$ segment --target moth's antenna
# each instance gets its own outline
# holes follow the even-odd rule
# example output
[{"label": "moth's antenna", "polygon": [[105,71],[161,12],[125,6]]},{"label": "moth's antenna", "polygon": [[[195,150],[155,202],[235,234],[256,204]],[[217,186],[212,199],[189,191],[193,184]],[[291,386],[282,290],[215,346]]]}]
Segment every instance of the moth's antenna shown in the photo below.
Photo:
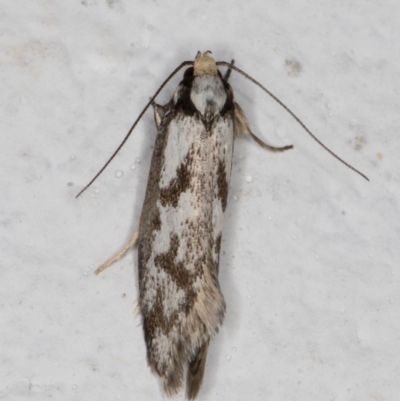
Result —
[{"label": "moth's antenna", "polygon": [[334,157],[346,166],[361,176],[368,181],[369,181],[368,177],[352,166],[338,156],[320,141],[305,125],[288,107],[266,88],[253,78],[243,71],[236,67],[231,63],[222,61],[220,62],[216,62],[217,66],[225,66],[236,71],[248,79],[262,89],[269,95],[289,113],[304,129],[315,141]]},{"label": "moth's antenna", "polygon": [[91,185],[105,169],[116,155],[123,146],[129,137],[139,121],[150,106],[154,101],[157,96],[164,87],[175,74],[181,69],[185,66],[189,65],[193,65],[193,61],[184,61],[174,70],[162,84],[147,104],[142,111],[130,129],[121,143],[109,159],[105,164],[89,183],[80,191],[76,197],[77,198],[88,188],[91,186]]}]

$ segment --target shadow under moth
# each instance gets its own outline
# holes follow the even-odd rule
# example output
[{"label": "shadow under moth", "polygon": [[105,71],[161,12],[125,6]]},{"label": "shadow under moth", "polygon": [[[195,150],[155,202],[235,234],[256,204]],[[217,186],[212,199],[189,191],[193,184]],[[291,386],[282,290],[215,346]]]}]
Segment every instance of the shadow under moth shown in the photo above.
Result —
[{"label": "shadow under moth", "polygon": [[[78,195],[88,188],[109,163],[123,145],[146,110],[153,104],[155,122],[158,130],[153,153],[145,198],[138,228],[128,245],[116,256],[97,270],[97,274],[125,255],[130,248],[138,244],[139,299],[138,304],[141,315],[147,352],[148,365],[163,381],[165,393],[170,397],[181,389],[186,371],[186,396],[191,400],[197,397],[203,378],[209,342],[217,333],[223,322],[226,306],[218,279],[219,261],[224,214],[227,204],[231,173],[234,139],[240,135],[248,135],[264,148],[274,151],[285,151],[293,146],[277,148],[267,145],[252,133],[243,110],[235,101],[233,91],[228,81],[232,69],[238,71],[264,90],[292,115],[313,138],[330,153],[351,169],[367,179],[364,175],[328,150],[284,104],[259,83],[231,63],[214,61],[209,51],[203,53],[198,52],[194,62],[188,61],[182,63],[165,81],[143,110],[114,154],[95,177]],[[171,99],[164,107],[154,103],[155,98],[172,76],[185,66],[189,66]],[[229,67],[224,77],[219,70],[218,66]]]}]

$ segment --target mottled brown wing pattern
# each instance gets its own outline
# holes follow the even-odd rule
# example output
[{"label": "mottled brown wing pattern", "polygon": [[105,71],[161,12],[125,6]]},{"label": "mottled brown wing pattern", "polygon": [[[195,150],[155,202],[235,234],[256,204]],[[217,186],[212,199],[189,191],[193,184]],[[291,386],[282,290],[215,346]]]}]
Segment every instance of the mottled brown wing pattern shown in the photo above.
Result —
[{"label": "mottled brown wing pattern", "polygon": [[[184,366],[188,363],[187,394],[190,399],[195,397],[201,385],[209,341],[218,331],[224,317],[225,303],[218,281],[218,269],[224,213],[226,208],[231,170],[234,135],[234,105],[231,92],[225,90],[225,85],[218,75],[198,77],[192,75],[185,78],[178,87],[171,102],[163,107],[155,105],[155,119],[158,130],[139,229],[139,271],[140,307],[142,315],[149,366],[163,379],[166,393],[172,395],[182,386]],[[224,107],[228,101],[231,107]]]}]

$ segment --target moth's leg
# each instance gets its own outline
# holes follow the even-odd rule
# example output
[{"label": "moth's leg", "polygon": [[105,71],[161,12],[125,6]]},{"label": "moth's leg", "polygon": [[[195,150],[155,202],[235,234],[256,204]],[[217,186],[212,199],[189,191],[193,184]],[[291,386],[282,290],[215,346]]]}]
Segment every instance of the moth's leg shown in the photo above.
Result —
[{"label": "moth's leg", "polygon": [[162,121],[165,115],[165,111],[164,107],[160,106],[154,102],[152,104],[154,111],[154,117],[157,128],[158,129],[160,128]]},{"label": "moth's leg", "polygon": [[198,393],[202,383],[203,379],[206,360],[209,343],[210,339],[200,346],[196,356],[189,362],[187,374],[187,387],[186,385],[187,393],[187,398],[190,400],[194,400]]},{"label": "moth's leg", "polygon": [[281,152],[293,148],[293,145],[291,145],[280,147],[276,147],[269,145],[264,142],[251,132],[249,127],[248,122],[243,110],[241,108],[236,102],[235,104],[234,124],[235,128],[235,137],[239,135],[246,135],[250,137],[261,147],[268,150],[275,152]]},{"label": "moth's leg", "polygon": [[293,148],[293,145],[289,145],[281,147],[276,147],[269,145],[264,142],[254,134],[250,131],[249,130],[247,135],[248,135],[261,147],[264,149],[271,150],[269,151],[276,152],[282,152]]},{"label": "moth's leg", "polygon": [[234,59],[232,59],[230,65],[230,66],[226,72],[223,78],[226,81],[228,81],[230,77],[232,69],[231,66],[235,65],[234,64]]},{"label": "moth's leg", "polygon": [[103,271],[112,265],[126,255],[127,252],[136,245],[138,238],[139,233],[139,229],[137,229],[133,235],[130,241],[122,251],[120,252],[114,257],[99,267],[95,272],[96,275],[100,274]]}]

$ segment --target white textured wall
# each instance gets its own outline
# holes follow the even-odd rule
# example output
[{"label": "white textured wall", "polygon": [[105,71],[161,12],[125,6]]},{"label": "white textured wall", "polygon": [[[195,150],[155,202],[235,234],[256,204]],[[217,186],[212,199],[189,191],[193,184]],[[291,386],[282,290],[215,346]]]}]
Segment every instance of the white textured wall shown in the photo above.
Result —
[{"label": "white textured wall", "polygon": [[[210,348],[204,383],[198,400],[397,401],[399,396],[400,314],[400,235],[399,34],[400,2],[274,0],[236,1],[145,1],[111,0],[1,2],[0,11],[0,111],[1,143],[0,170],[0,400],[164,400],[159,383],[147,367],[140,319],[133,317],[138,284],[135,252],[97,278],[92,271],[124,245],[137,226],[156,131],[151,111],[147,113],[122,151],[100,178],[79,200],[74,198],[115,149],[140,111],[167,75],[182,61],[193,59],[198,50],[212,50],[216,60],[236,60],[236,65],[251,74],[285,102],[326,145],[371,178],[369,183],[341,165],[311,139],[289,115],[250,82],[233,73],[230,81],[255,133],[273,145],[295,144],[295,149],[282,155],[268,153],[246,139],[237,140],[220,270],[221,283],[228,307],[224,326]],[[182,74],[178,75],[158,98],[161,103],[169,98]]]}]

